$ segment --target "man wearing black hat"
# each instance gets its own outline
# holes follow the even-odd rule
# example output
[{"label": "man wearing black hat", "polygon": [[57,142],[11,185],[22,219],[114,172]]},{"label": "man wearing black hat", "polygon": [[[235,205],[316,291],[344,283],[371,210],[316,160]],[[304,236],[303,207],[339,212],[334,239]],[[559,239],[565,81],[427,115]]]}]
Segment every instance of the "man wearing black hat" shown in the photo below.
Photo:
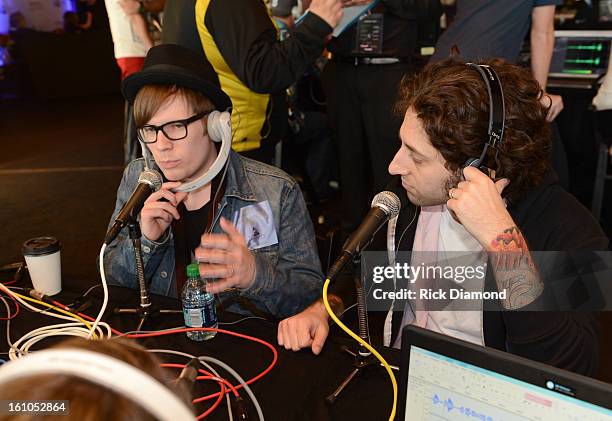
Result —
[{"label": "man wearing black hat", "polygon": [[[162,171],[165,183],[146,200],[140,215],[145,272],[151,292],[175,297],[181,292],[185,266],[195,260],[199,261],[201,276],[219,280],[209,285],[209,292],[218,293],[223,306],[242,313],[262,313],[283,317],[298,312],[318,296],[322,281],[313,228],[300,189],[294,180],[280,170],[240,156],[229,149],[232,137],[227,110],[232,107],[228,96],[217,86],[214,71],[200,60],[194,52],[174,44],[164,44],[151,49],[147,55],[143,70],[126,78],[122,86],[124,97],[133,105],[136,126],[144,157],[131,162],[126,169],[119,187],[115,209],[111,223],[137,184],[139,175],[145,167]],[[111,283],[135,287],[135,265],[132,248],[124,232],[106,249],[104,262],[106,274]]]}]

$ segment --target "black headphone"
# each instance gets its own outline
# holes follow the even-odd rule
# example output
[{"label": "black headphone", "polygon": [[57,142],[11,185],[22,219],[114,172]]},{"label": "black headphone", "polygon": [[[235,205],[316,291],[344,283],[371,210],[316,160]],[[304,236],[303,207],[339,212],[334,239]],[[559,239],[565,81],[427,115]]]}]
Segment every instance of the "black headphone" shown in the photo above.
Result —
[{"label": "black headphone", "polygon": [[468,166],[477,168],[493,179],[495,178],[495,171],[491,168],[487,162],[487,153],[490,148],[495,148],[497,157],[503,140],[505,125],[505,101],[502,86],[499,77],[493,68],[488,65],[483,65],[471,63],[465,63],[469,66],[478,71],[485,83],[487,90],[489,101],[489,121],[488,125],[487,138],[481,154],[479,158],[469,158],[462,168],[468,167]]}]

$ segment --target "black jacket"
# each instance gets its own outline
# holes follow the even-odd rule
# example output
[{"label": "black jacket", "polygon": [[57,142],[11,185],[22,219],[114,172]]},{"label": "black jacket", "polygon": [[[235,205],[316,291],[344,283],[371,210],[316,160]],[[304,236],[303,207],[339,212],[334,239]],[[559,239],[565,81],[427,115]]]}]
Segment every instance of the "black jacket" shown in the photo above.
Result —
[{"label": "black jacket", "polygon": [[378,53],[358,53],[357,48],[357,23],[345,30],[339,37],[332,39],[328,48],[336,56],[362,56],[373,57],[377,56],[410,59],[417,52],[419,33],[420,28],[438,22],[442,13],[442,7],[439,0],[383,0],[372,9],[372,13],[383,15],[382,41],[382,51]]}]

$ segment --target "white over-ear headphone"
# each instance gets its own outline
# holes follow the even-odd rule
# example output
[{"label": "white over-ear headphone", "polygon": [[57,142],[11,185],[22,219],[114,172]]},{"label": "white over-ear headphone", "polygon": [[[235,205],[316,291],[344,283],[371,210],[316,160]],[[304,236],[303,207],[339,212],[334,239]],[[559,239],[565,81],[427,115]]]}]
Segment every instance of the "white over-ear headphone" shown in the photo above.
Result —
[{"label": "white over-ear headphone", "polygon": [[75,376],[100,385],[128,398],[138,404],[152,415],[163,421],[183,421],[196,419],[190,408],[176,395],[164,385],[141,370],[122,361],[97,352],[66,348],[37,351],[16,360],[11,361],[0,366],[0,385],[15,380],[38,375],[53,374],[62,374]]},{"label": "white over-ear headphone", "polygon": [[175,192],[187,192],[195,190],[209,183],[223,168],[228,158],[231,147],[232,139],[231,120],[231,116],[229,112],[220,112],[215,110],[208,115],[207,124],[207,129],[209,137],[215,142],[221,142],[221,146],[216,159],[206,173],[194,180],[180,185],[172,190]]}]

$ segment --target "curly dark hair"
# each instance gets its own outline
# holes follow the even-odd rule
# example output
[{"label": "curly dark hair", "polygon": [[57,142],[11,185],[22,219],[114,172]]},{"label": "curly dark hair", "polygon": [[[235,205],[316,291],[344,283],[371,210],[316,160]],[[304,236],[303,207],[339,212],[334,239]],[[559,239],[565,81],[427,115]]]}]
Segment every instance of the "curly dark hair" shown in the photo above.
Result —
[{"label": "curly dark hair", "polygon": [[[479,73],[464,62],[452,58],[447,60],[429,64],[419,73],[406,76],[401,82],[398,101],[394,111],[403,117],[408,108],[414,109],[432,143],[446,161],[446,167],[454,173],[471,157],[480,157],[487,135],[489,110],[488,97],[484,81]],[[550,127],[546,121],[547,107],[540,102],[544,92],[528,70],[500,59],[492,59],[477,63],[490,65],[496,72],[503,88],[506,112],[504,139],[498,154],[490,148],[487,162],[495,163],[496,177],[507,178],[511,181],[503,195],[513,202],[519,201],[527,191],[537,185],[541,180],[550,163]]]}]

